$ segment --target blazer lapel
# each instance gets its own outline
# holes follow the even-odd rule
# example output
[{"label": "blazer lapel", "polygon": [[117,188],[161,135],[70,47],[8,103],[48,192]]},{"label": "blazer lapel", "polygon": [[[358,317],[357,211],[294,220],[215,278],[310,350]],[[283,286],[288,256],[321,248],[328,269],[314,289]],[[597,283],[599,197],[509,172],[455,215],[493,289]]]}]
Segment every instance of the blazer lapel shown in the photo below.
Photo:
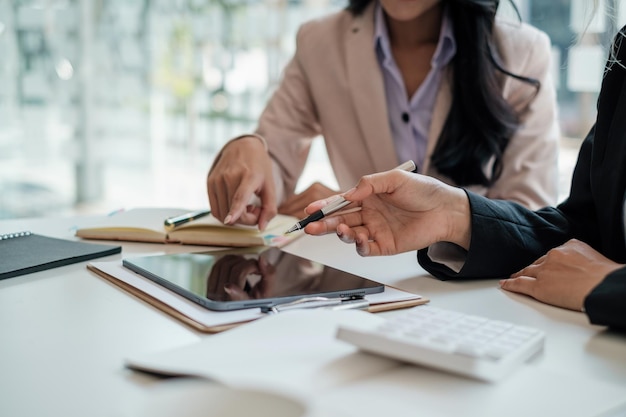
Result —
[{"label": "blazer lapel", "polygon": [[377,172],[390,169],[398,165],[397,157],[389,126],[383,78],[377,60],[373,44],[374,28],[374,2],[361,15],[354,18],[346,38],[347,72],[352,99],[359,124],[362,132],[364,145],[370,156],[370,162],[375,168]]}]

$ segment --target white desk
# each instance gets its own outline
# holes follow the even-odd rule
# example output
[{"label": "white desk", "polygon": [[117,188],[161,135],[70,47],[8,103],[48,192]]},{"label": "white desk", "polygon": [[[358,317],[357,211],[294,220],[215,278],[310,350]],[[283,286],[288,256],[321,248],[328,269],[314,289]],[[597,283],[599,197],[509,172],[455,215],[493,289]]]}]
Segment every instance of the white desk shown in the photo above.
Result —
[{"label": "white desk", "polygon": [[[163,383],[161,379],[123,368],[124,358],[140,353],[168,349],[194,342],[209,336],[198,333],[86,270],[84,263],[0,281],[0,416],[130,416],[137,402],[149,400],[155,386]],[[585,315],[544,305],[528,298],[500,291],[495,281],[441,282],[427,275],[417,264],[414,253],[382,258],[360,258],[351,246],[342,244],[333,236],[314,238],[306,236],[287,246],[288,251],[429,297],[433,305],[537,327],[547,331],[546,347],[542,355],[534,360],[539,368],[575,379],[599,380],[624,387],[624,400],[626,405],[626,336],[607,332],[603,328],[589,325]],[[24,230],[62,238],[72,238],[74,227],[89,224],[90,217],[0,221],[0,234]],[[201,251],[201,247],[169,245],[123,243],[123,254],[101,259],[114,260],[128,255]],[[418,372],[419,368],[407,366],[397,373],[397,382],[410,377],[410,372]],[[481,415],[477,410],[468,411],[467,415]],[[626,406],[613,415],[623,415]]]}]

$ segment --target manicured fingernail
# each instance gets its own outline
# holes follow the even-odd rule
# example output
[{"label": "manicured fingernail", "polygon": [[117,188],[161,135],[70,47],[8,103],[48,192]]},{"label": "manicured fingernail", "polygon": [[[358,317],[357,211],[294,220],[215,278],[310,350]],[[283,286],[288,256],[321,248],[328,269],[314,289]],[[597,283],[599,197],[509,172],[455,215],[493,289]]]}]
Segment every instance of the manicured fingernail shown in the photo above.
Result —
[{"label": "manicured fingernail", "polygon": [[232,219],[232,217],[229,213],[224,220],[224,224],[229,224]]}]

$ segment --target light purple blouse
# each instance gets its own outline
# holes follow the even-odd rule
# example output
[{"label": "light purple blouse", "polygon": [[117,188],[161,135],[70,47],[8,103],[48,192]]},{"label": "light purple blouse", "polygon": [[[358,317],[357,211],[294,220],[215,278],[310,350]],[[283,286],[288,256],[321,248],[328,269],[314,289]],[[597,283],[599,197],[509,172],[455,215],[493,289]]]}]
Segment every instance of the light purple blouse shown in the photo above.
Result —
[{"label": "light purple blouse", "polygon": [[378,3],[375,14],[375,23],[374,46],[383,75],[384,81],[389,122],[398,161],[403,162],[408,159],[414,160],[419,167],[423,167],[432,115],[437,94],[445,66],[449,64],[456,52],[456,47],[451,20],[448,14],[444,12],[438,44],[431,62],[431,68],[426,78],[411,98],[407,99],[406,90],[402,76],[391,51],[390,42],[382,8]]}]

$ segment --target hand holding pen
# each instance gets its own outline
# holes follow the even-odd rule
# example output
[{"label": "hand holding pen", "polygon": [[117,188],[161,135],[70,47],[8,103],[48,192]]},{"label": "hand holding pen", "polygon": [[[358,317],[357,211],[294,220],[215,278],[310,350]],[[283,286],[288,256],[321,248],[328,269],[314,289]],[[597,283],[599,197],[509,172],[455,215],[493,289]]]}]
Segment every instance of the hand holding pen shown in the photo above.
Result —
[{"label": "hand holding pen", "polygon": [[[463,189],[446,184],[430,176],[408,174],[395,169],[389,171],[363,176],[355,188],[343,194],[343,198],[350,201],[361,210],[348,210],[309,224],[306,228],[306,233],[312,235],[321,235],[335,232],[343,242],[356,245],[357,252],[362,256],[392,255],[404,252],[422,249],[438,242],[449,242],[468,250],[471,237],[471,219],[468,195]],[[321,199],[307,207],[306,212],[311,213],[324,207],[329,202]]]},{"label": "hand holding pen", "polygon": [[[351,203],[342,197],[340,196],[320,209],[316,211],[307,217],[299,221],[285,233],[291,233],[297,230],[301,230],[310,223],[321,220],[325,217],[337,212]],[[417,170],[416,164],[411,160],[406,162],[395,168],[396,169],[413,172]]]}]

